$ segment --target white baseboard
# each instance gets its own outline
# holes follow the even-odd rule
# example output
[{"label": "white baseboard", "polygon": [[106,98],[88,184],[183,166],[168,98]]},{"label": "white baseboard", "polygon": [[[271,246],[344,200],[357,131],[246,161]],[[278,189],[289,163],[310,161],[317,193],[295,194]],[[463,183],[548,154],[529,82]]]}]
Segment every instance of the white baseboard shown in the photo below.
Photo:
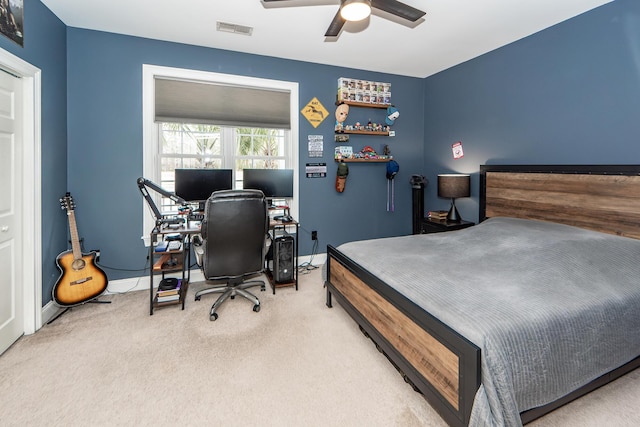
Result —
[{"label": "white baseboard", "polygon": [[[117,294],[136,291],[149,290],[149,275],[123,279],[109,281],[105,294]],[[53,301],[49,301],[42,309],[42,325],[44,325],[65,309],[57,305]],[[326,262],[326,253],[316,254],[311,260],[311,256],[301,256],[298,260],[298,265],[302,265],[311,262],[315,266],[321,267]],[[205,280],[201,271],[194,268],[191,272],[191,282],[202,281]]]},{"label": "white baseboard", "polygon": [[53,301],[49,301],[42,309],[42,323],[43,325],[50,321],[53,318],[61,311],[63,310],[63,309],[56,305]]},{"label": "white baseboard", "polygon": [[325,263],[326,259],[326,253],[319,253],[321,254],[316,254],[313,258],[313,260],[311,260],[311,256],[303,256],[299,257],[298,261],[298,265],[301,265],[308,262],[312,261],[312,264],[316,266],[321,266]]},{"label": "white baseboard", "polygon": [[[106,293],[109,294],[123,293],[144,290],[149,290],[149,275],[144,275],[146,276],[109,281],[108,287]],[[197,269],[191,269],[191,282],[201,281],[205,280],[201,271]],[[314,256],[312,261],[313,265],[319,266],[323,265],[326,259],[326,253],[322,253]],[[312,260],[310,256],[300,256],[298,262],[299,266]]]}]

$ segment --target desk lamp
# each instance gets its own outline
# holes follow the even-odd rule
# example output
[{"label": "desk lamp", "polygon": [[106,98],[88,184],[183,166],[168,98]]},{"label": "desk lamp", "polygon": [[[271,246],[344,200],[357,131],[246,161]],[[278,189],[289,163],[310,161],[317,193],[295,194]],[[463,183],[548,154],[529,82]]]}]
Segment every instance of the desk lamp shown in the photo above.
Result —
[{"label": "desk lamp", "polygon": [[438,174],[438,196],[452,199],[451,200],[451,207],[447,216],[447,221],[456,222],[460,222],[461,218],[455,205],[455,199],[462,197],[470,197],[470,175],[464,174]]}]

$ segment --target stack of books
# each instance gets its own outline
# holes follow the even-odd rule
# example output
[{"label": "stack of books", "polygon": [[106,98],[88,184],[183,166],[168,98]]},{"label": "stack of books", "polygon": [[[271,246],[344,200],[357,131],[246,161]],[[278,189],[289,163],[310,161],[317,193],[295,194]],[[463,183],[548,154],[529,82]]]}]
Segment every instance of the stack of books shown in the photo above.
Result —
[{"label": "stack of books", "polygon": [[444,221],[447,219],[448,211],[444,210],[437,210],[435,211],[430,211],[426,214],[428,218],[433,220]]},{"label": "stack of books", "polygon": [[179,300],[180,296],[180,289],[182,280],[178,278],[176,287],[174,287],[166,290],[166,286],[161,288],[161,287],[158,288],[156,296],[158,304],[159,303],[175,301]]}]

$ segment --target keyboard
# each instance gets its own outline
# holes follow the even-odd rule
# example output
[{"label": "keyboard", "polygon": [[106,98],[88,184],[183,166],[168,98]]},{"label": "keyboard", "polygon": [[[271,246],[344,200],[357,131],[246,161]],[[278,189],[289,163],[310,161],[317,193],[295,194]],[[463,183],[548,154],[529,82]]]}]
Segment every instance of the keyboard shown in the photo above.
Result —
[{"label": "keyboard", "polygon": [[179,241],[175,241],[175,240],[169,242],[167,248],[168,251],[176,251],[181,249],[182,243]]}]

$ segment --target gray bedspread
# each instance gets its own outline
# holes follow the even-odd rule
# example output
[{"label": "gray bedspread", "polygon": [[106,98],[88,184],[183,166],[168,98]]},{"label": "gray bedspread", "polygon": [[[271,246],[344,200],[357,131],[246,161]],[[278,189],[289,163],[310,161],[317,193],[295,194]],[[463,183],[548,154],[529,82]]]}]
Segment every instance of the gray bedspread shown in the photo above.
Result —
[{"label": "gray bedspread", "polygon": [[470,426],[521,426],[519,412],[549,403],[640,355],[640,241],[551,223],[510,218],[493,218],[471,228],[445,233],[397,237],[345,243],[338,249],[482,349],[482,384],[475,397]]}]

